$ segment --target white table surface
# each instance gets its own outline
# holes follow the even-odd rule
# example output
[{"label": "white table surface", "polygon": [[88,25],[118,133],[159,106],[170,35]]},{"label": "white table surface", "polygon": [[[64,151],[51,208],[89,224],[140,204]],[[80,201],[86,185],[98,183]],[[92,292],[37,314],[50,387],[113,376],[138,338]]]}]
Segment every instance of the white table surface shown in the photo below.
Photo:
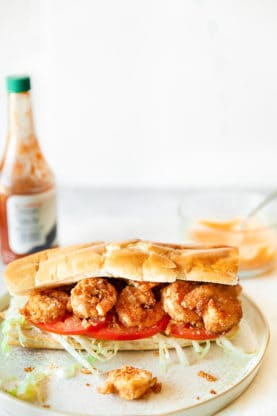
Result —
[{"label": "white table surface", "polygon": [[[98,190],[97,189],[60,189],[59,194],[59,240],[61,245],[97,240],[116,240],[138,237],[152,240],[173,242],[180,241],[181,237],[179,221],[177,215],[177,206],[182,194],[178,191],[110,190]],[[277,270],[266,275],[241,281],[244,290],[257,304],[263,312],[270,325],[271,333],[271,341],[263,365],[254,381],[245,393],[231,405],[217,414],[217,416],[277,416]],[[4,291],[3,282],[0,278],[0,294]],[[0,265],[2,271],[4,265]],[[0,404],[0,416],[1,412],[1,401]]]}]

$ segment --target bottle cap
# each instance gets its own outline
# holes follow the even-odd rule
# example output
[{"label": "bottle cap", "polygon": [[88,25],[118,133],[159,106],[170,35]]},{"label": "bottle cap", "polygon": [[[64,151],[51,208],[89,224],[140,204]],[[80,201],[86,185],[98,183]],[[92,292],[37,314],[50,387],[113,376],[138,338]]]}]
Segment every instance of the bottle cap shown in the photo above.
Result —
[{"label": "bottle cap", "polygon": [[29,91],[31,88],[30,77],[28,76],[9,76],[7,77],[6,78],[6,84],[8,93],[17,93]]}]

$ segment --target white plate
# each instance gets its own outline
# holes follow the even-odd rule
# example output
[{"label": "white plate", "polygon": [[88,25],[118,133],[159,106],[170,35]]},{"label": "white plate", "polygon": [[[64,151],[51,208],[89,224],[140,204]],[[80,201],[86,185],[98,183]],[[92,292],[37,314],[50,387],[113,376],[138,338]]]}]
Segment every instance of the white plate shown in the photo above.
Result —
[{"label": "white plate", "polygon": [[[171,352],[172,361],[166,373],[161,372],[158,358],[154,352],[122,352],[110,361],[98,367],[104,370],[117,368],[125,364],[132,365],[150,370],[162,382],[163,388],[161,394],[152,394],[146,399],[128,402],[112,395],[101,395],[96,392],[96,387],[104,381],[98,376],[80,374],[70,379],[59,378],[56,369],[50,370],[47,404],[52,406],[48,409],[21,401],[1,391],[0,396],[0,407],[4,415],[37,416],[63,415],[102,416],[178,416],[209,416],[226,406],[240,395],[248,386],[254,378],[262,362],[269,340],[269,328],[262,314],[256,305],[247,296],[242,296],[242,301],[244,313],[240,332],[233,342],[248,351],[255,349],[256,353],[242,358],[233,354],[227,354],[214,344],[205,358],[201,362],[197,361],[191,348],[186,349],[191,365],[187,367],[178,364],[175,352]],[[21,348],[14,348],[8,358],[0,356],[1,361],[0,374],[10,375],[23,376],[25,367],[44,367],[48,369],[50,363],[56,363],[60,368],[73,361],[67,353],[59,351],[34,351]],[[219,378],[214,382],[210,382],[198,376],[200,369]],[[0,300],[0,310],[6,307],[9,298],[3,296]],[[217,394],[210,393],[213,389]]]}]

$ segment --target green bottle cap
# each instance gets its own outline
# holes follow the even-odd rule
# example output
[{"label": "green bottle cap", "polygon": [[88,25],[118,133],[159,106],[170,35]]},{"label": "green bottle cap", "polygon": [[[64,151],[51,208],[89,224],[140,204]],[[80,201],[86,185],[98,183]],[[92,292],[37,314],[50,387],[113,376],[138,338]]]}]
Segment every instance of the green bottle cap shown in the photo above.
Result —
[{"label": "green bottle cap", "polygon": [[31,88],[30,77],[28,76],[9,76],[7,77],[6,78],[6,84],[8,93],[17,93],[29,91]]}]

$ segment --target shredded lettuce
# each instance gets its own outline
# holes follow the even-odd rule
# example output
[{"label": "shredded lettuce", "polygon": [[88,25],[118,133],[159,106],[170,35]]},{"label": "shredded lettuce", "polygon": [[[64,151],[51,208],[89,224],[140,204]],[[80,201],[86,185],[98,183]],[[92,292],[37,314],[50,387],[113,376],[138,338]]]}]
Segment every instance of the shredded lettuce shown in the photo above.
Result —
[{"label": "shredded lettuce", "polygon": [[166,372],[168,362],[171,360],[169,352],[167,347],[165,341],[161,339],[158,344],[159,346],[159,363],[161,372]]},{"label": "shredded lettuce", "polygon": [[244,351],[240,348],[234,345],[230,340],[223,336],[221,337],[216,339],[216,344],[221,348],[227,353],[232,353],[238,356],[243,357],[248,357],[251,355],[255,355],[256,352],[255,351],[247,352]]},{"label": "shredded lettuce", "polygon": [[57,372],[56,372],[61,378],[65,378],[67,379],[75,377],[78,372],[81,368],[81,365],[78,363],[73,363],[61,369],[57,370]]},{"label": "shredded lettuce", "polygon": [[179,361],[183,366],[188,366],[189,364],[189,362],[184,348],[182,348],[182,347],[177,340],[171,338],[169,339],[168,340],[168,345],[169,345],[175,348]]},{"label": "shredded lettuce", "polygon": [[10,350],[9,343],[9,337],[13,327],[15,327],[18,333],[19,340],[20,344],[24,347],[25,338],[22,329],[26,324],[24,317],[19,313],[18,302],[18,298],[11,298],[10,306],[6,313],[5,320],[1,324],[2,339],[1,340],[0,347],[3,353],[8,354]]},{"label": "shredded lettuce", "polygon": [[96,359],[92,356],[88,356],[87,359],[88,363],[91,365],[93,365],[95,363]]},{"label": "shredded lettuce", "polygon": [[[97,369],[93,365],[97,360],[103,362],[109,360],[116,355],[118,350],[119,346],[117,342],[105,344],[105,341],[97,340],[93,339],[89,339],[84,336],[67,336],[55,334],[51,334],[52,337],[63,346],[66,351],[78,362],[83,366],[88,369],[93,373],[97,373]],[[72,339],[79,343],[84,351],[75,350],[75,349],[71,344]]]},{"label": "shredded lettuce", "polygon": [[97,373],[97,372],[96,368],[92,366],[91,362],[92,361],[88,359],[87,354],[77,350],[70,344],[70,341],[71,337],[52,333],[51,335],[57,342],[61,344],[66,351],[78,362],[84,367],[89,369],[92,373]]},{"label": "shredded lettuce", "polygon": [[4,320],[1,324],[0,329],[2,333],[2,337],[0,345],[1,350],[4,354],[8,354],[10,350],[10,347],[8,342],[9,338],[9,327],[6,320]]},{"label": "shredded lettuce", "polygon": [[[51,334],[54,339],[59,342],[72,357],[83,366],[94,373],[98,373],[93,364],[98,361],[104,362],[109,360],[117,354],[119,347],[119,342],[106,342],[101,340],[91,339],[84,336],[66,336],[54,334]],[[171,360],[169,349],[170,347],[175,349],[180,363],[185,366],[190,365],[185,351],[181,345],[181,341],[170,338],[161,334],[157,334],[152,339],[157,342],[159,346],[159,358],[160,368],[162,372],[166,372],[168,364]],[[204,348],[198,346],[198,358],[202,358],[207,353],[210,346],[210,342],[207,342]],[[72,346],[71,340],[74,340],[80,344],[83,351],[75,350]]]},{"label": "shredded lettuce", "polygon": [[117,354],[119,346],[118,342],[109,343],[105,343],[105,341],[88,338],[84,336],[72,336],[72,338],[76,340],[89,355],[89,357],[93,357],[96,360],[103,362],[107,361],[114,357]]},{"label": "shredded lettuce", "polygon": [[171,347],[175,349],[178,358],[180,363],[185,366],[189,365],[188,359],[185,351],[181,346],[178,340],[176,339],[170,338],[161,334],[156,334],[153,338],[157,343],[158,341],[159,349],[159,360],[160,368],[162,372],[165,372],[167,368],[167,364],[171,361],[171,359],[168,347]]},{"label": "shredded lettuce", "polygon": [[42,372],[34,370],[34,371],[26,375],[23,380],[14,382],[13,381],[12,386],[8,387],[4,387],[4,391],[15,397],[19,398],[19,399],[31,402],[36,402],[43,403],[46,398],[46,391],[48,375]]},{"label": "shredded lettuce", "polygon": [[192,341],[192,344],[194,352],[196,356],[199,360],[203,359],[207,354],[209,352],[211,344],[209,340],[205,341],[205,346],[202,346],[203,342],[203,340],[201,343],[197,341]]}]

